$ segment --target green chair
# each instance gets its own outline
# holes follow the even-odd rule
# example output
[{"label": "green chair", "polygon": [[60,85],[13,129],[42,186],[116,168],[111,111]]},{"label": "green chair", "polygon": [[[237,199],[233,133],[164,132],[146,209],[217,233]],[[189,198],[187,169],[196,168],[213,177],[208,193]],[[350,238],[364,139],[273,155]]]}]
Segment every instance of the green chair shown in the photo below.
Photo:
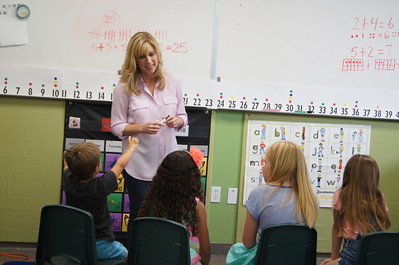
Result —
[{"label": "green chair", "polygon": [[362,236],[359,248],[357,259],[355,263],[357,265],[395,265],[399,264],[399,232],[376,232],[372,233],[369,233]]},{"label": "green chair", "polygon": [[132,229],[130,229],[129,246],[128,265],[163,265],[167,264],[180,265],[190,265],[189,233],[188,228],[180,223],[165,219],[152,217],[138,217],[133,222]]},{"label": "green chair", "polygon": [[262,232],[259,240],[255,258],[254,265],[289,265],[293,264],[298,265],[316,265],[316,256],[317,232],[314,228],[310,228],[307,226],[291,224],[285,224],[283,225],[278,225],[266,227]]},{"label": "green chair", "polygon": [[42,265],[52,264],[57,265],[73,265],[77,264],[92,265],[102,265],[127,264],[124,260],[119,259],[97,260],[97,256],[95,238],[94,220],[92,214],[86,211],[74,207],[63,205],[50,205],[42,207],[41,215],[38,242],[37,244],[36,259],[37,264]]}]

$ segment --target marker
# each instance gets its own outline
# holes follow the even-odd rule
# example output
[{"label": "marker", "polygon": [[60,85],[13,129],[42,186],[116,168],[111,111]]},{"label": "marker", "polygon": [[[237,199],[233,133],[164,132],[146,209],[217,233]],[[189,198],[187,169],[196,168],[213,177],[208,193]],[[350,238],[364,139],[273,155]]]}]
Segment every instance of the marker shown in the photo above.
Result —
[{"label": "marker", "polygon": [[308,113],[305,111],[295,111],[295,113]]},{"label": "marker", "polygon": [[166,123],[166,121],[170,115],[168,115],[163,119],[162,119],[161,123],[165,125]]}]

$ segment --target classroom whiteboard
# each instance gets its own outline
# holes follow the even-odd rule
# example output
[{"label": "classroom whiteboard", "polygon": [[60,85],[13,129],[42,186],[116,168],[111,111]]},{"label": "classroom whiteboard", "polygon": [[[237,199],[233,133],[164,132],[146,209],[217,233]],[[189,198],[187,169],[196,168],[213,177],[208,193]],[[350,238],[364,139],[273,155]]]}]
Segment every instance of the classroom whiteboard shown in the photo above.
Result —
[{"label": "classroom whiteboard", "polygon": [[[23,3],[29,6],[31,14],[27,21],[29,44],[25,45],[12,47],[4,47],[0,49],[1,64],[37,67],[109,72],[116,73],[123,63],[127,44],[131,36],[138,31],[149,31],[156,37],[161,46],[165,66],[168,71],[184,76],[209,77],[211,58],[211,48],[212,43],[214,0],[174,0],[170,1],[108,0],[87,0],[83,1],[73,0],[24,0]],[[0,4],[4,5],[22,2],[11,0],[1,0]],[[11,16],[12,9],[3,8],[3,11],[9,11]]]},{"label": "classroom whiteboard", "polygon": [[[119,79],[117,71],[122,65],[128,40],[136,31],[149,31],[155,36],[161,45],[166,70],[179,76],[182,81],[185,106],[213,109],[266,112],[277,112],[312,115],[399,120],[399,21],[399,1],[393,0],[372,1],[368,0],[300,0],[183,0],[159,1],[117,0],[113,1],[95,0],[77,1],[25,0],[31,11],[31,16],[26,20],[28,44],[15,46],[0,47],[0,95],[100,101],[112,101],[113,91]],[[14,0],[0,0],[0,23],[6,19],[7,3],[19,3]]]},{"label": "classroom whiteboard", "polygon": [[[231,0],[222,2],[221,15],[217,75],[223,79],[260,82],[280,83],[298,85],[310,85],[320,87],[334,87],[386,90],[398,90],[399,76],[399,0],[333,0],[307,0],[303,1],[291,0]],[[333,94],[331,91],[322,91]]]}]

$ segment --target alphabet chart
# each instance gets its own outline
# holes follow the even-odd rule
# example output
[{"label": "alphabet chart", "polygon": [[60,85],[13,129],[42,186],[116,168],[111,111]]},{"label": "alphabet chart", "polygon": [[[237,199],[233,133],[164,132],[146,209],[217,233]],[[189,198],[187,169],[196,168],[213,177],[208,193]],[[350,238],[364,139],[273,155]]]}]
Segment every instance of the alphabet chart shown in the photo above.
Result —
[{"label": "alphabet chart", "polygon": [[331,207],[334,193],[337,189],[341,187],[344,169],[346,164],[350,157],[356,154],[369,154],[370,145],[371,125],[333,124],[305,123],[279,122],[255,120],[248,120],[244,182],[244,191],[243,202],[245,202],[251,190],[258,186],[266,184],[261,169],[264,163],[262,158],[265,154],[268,147],[276,142],[284,140],[291,141],[299,145],[304,154],[313,188],[319,200],[320,207]]}]

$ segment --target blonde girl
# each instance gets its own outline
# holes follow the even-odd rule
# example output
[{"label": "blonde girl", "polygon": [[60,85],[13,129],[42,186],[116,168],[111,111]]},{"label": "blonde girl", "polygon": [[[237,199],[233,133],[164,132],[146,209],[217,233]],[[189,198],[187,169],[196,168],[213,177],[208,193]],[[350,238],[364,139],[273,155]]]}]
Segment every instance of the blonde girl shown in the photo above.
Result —
[{"label": "blonde girl", "polygon": [[286,223],[303,224],[314,228],[318,214],[318,202],[310,181],[305,159],[303,153],[298,145],[289,141],[280,141],[269,146],[264,157],[264,163],[262,170],[266,184],[265,186],[258,187],[252,190],[246,203],[247,210],[242,241],[244,246],[249,249],[255,246],[257,241],[257,237],[266,226]]}]

